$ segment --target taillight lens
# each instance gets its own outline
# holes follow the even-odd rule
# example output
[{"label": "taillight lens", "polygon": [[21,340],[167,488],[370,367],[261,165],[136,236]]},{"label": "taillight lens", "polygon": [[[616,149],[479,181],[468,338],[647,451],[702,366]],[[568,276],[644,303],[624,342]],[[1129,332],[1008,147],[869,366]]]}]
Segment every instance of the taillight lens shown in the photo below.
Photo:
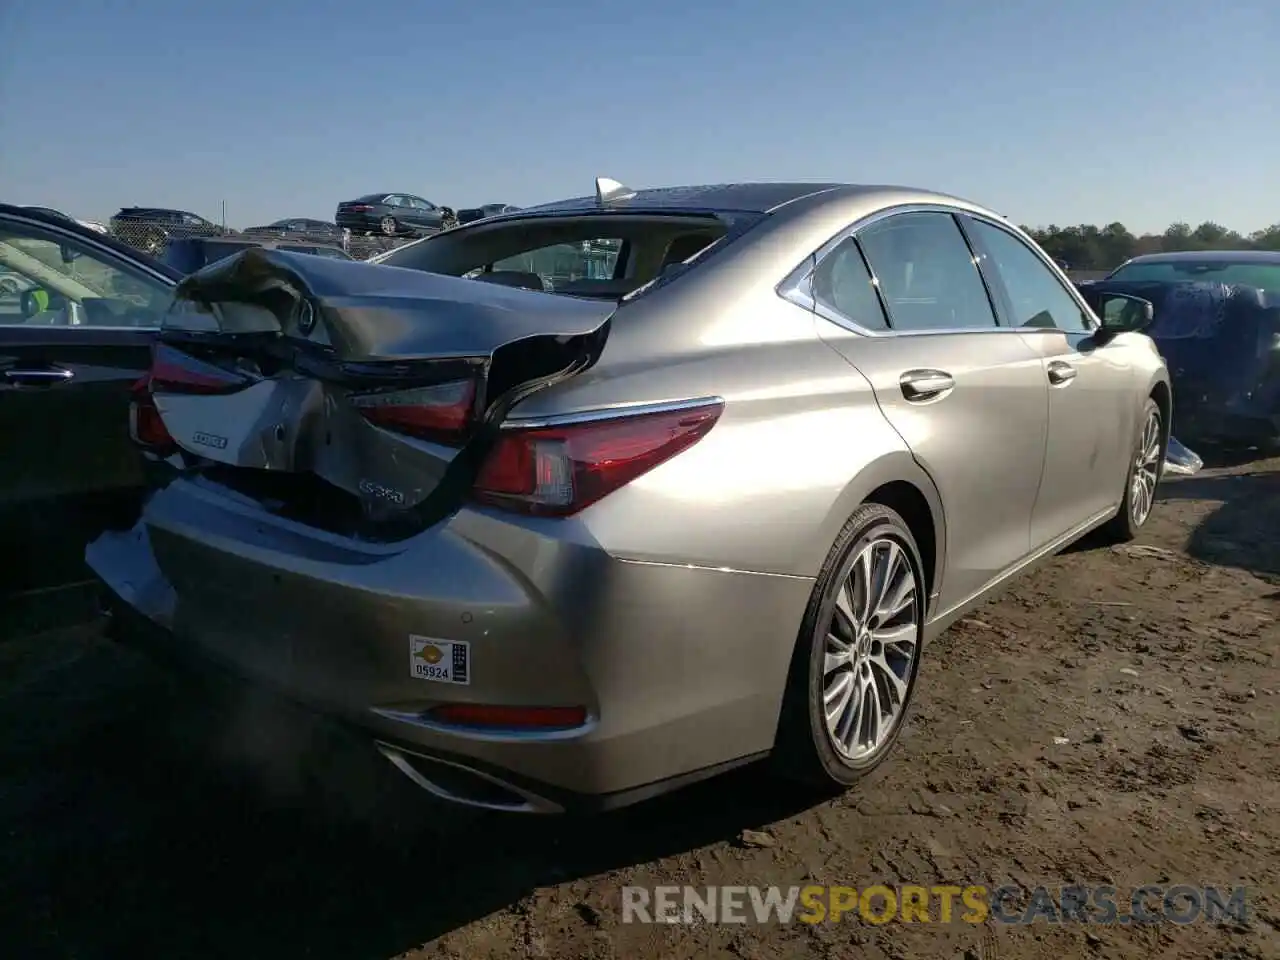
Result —
[{"label": "taillight lens", "polygon": [[158,343],[153,346],[151,371],[149,375],[150,389],[164,392],[190,394],[224,394],[239,390],[252,381],[250,377],[201,360],[165,344]]},{"label": "taillight lens", "polygon": [[580,511],[693,445],[710,431],[723,411],[723,402],[715,401],[694,408],[637,414],[561,426],[508,430],[501,434],[479,474],[473,494],[478,501],[528,514],[562,516]]},{"label": "taillight lens", "polygon": [[359,204],[347,206],[346,210],[353,212],[365,212],[371,209],[370,205]]},{"label": "taillight lens", "polygon": [[140,446],[160,455],[164,455],[176,449],[176,444],[167,429],[156,407],[151,394],[149,376],[144,376],[133,385],[129,413],[129,427],[131,439]]},{"label": "taillight lens", "polygon": [[376,426],[420,439],[446,444],[455,444],[464,439],[473,422],[477,383],[471,380],[460,380],[431,386],[383,392],[351,395],[350,401],[365,419]]}]

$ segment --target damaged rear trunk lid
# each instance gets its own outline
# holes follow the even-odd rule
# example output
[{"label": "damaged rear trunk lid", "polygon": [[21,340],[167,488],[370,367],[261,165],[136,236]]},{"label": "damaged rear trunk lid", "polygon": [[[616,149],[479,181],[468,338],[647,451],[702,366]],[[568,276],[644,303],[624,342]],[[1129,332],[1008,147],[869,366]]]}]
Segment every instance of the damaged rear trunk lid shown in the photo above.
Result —
[{"label": "damaged rear trunk lid", "polygon": [[525,395],[586,369],[600,354],[616,304],[565,297],[405,269],[255,247],[185,278],[155,348],[148,386],[156,409],[186,466],[253,497],[271,510],[351,535],[391,538],[417,530],[459,505],[506,409]]}]

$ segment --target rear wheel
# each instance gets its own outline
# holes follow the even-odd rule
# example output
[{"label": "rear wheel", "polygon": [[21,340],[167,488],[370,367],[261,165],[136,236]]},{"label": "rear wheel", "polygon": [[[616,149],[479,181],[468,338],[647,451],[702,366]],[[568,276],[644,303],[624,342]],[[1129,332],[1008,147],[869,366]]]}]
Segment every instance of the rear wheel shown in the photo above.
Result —
[{"label": "rear wheel", "polygon": [[1135,538],[1148,519],[1154,505],[1156,492],[1162,475],[1165,450],[1163,419],[1158,404],[1150,397],[1145,403],[1138,433],[1126,480],[1124,498],[1116,514],[1103,528],[1104,536],[1114,542],[1127,542]]},{"label": "rear wheel", "polygon": [[919,552],[908,526],[894,510],[876,503],[861,506],[846,523],[820,574],[804,618],[792,663],[773,758],[782,775],[830,787],[848,787],[872,771],[888,756],[901,733],[914,692],[921,654],[926,593]]},{"label": "rear wheel", "polygon": [[395,218],[387,216],[380,219],[380,230],[383,235],[388,236],[393,236],[398,233],[399,227]]}]

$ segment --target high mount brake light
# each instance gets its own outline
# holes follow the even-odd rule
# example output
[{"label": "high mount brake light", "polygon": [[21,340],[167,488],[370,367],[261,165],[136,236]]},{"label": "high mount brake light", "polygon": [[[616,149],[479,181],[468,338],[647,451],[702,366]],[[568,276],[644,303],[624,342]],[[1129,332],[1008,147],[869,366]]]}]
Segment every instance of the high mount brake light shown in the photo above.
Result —
[{"label": "high mount brake light", "polygon": [[176,444],[166,427],[154,402],[151,392],[149,374],[135,382],[130,390],[132,394],[129,409],[129,430],[131,439],[140,446],[152,452],[164,456],[176,449]]},{"label": "high mount brake light", "polygon": [[208,363],[165,344],[158,343],[153,346],[149,383],[150,389],[171,393],[218,395],[233,392],[246,386],[252,381],[248,376]]},{"label": "high mount brake light", "polygon": [[408,388],[386,392],[355,394],[348,399],[368,422],[385,429],[420,439],[446,444],[456,444],[464,439],[473,422],[476,396],[475,380],[459,380],[425,387]]},{"label": "high mount brake light", "polygon": [[718,400],[680,409],[620,415],[614,418],[546,427],[503,430],[480,471],[472,495],[480,502],[531,515],[566,516],[580,511],[695,444],[711,430],[723,412],[723,402]]}]

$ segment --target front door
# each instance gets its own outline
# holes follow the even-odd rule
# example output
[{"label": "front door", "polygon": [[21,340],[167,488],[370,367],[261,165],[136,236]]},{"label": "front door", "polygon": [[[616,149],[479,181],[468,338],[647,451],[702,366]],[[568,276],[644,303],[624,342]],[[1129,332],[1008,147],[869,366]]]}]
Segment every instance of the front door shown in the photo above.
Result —
[{"label": "front door", "polygon": [[142,491],[141,461],[128,436],[128,409],[131,387],[148,369],[150,344],[171,296],[172,278],[127,257],[113,245],[91,239],[84,230],[61,229],[17,214],[0,213],[0,434],[5,440],[5,454],[0,459],[0,538],[11,555],[0,584],[0,629],[30,629],[48,625],[43,616],[50,611],[75,615],[74,604],[62,598],[65,591],[85,586],[89,577],[82,562],[85,544],[109,523],[128,522]]},{"label": "front door", "polygon": [[909,212],[874,222],[834,249],[816,266],[812,291],[820,313],[845,327],[850,320],[864,335],[843,336],[832,326],[832,346],[845,353],[871,383],[882,411],[937,486],[946,511],[946,562],[938,609],[944,612],[967,600],[1026,556],[1030,548],[1030,521],[1040,480],[1047,432],[1047,394],[1041,360],[1017,332],[999,330],[985,285],[956,220],[947,212]]},{"label": "front door", "polygon": [[1011,231],[985,220],[967,217],[962,220],[979,253],[980,263],[996,293],[1002,324],[1024,331],[1022,336],[1040,358],[1049,398],[1049,428],[1044,475],[1032,518],[1032,547],[1048,544],[1120,505],[1141,408],[1134,403],[1137,372],[1125,346],[1118,342],[1100,347],[1093,342],[1094,317],[1043,258]]}]

